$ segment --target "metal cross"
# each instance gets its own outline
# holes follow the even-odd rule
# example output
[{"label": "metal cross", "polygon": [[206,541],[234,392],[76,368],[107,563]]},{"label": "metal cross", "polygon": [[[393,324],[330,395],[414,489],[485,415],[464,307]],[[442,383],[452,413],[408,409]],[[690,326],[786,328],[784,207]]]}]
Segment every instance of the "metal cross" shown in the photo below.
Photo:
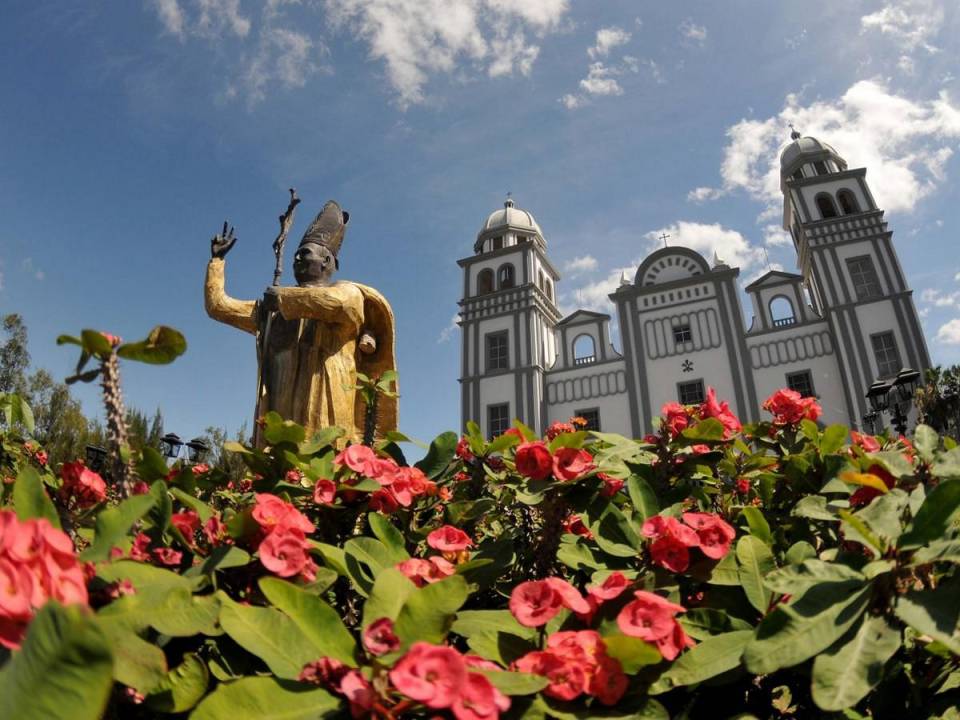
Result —
[{"label": "metal cross", "polygon": [[667,246],[667,238],[672,237],[664,232],[658,237],[663,241],[665,249]]}]

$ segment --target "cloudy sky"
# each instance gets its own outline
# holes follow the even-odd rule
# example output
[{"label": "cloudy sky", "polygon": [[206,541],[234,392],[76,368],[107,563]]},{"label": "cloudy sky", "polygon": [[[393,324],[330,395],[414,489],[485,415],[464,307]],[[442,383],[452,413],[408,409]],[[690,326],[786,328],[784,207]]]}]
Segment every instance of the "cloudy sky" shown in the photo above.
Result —
[{"label": "cloudy sky", "polygon": [[[256,298],[272,277],[271,243],[290,185],[304,198],[291,243],[326,199],[336,198],[353,216],[341,258],[341,276],[374,285],[389,296],[397,316],[402,429],[426,439],[458,423],[459,332],[451,325],[462,284],[455,260],[470,253],[478,228],[510,190],[518,205],[535,213],[563,279],[558,287],[562,309],[609,309],[606,297],[624,271],[631,274],[662,233],[711,257],[715,250],[748,281],[772,266],[795,271],[795,259],[780,227],[777,161],[791,124],[834,145],[853,167],[865,166],[872,191],[888,215],[936,363],[960,363],[960,162],[955,156],[960,139],[960,10],[954,2],[928,0],[773,3],[756,0],[666,3],[607,0],[148,0],[32,3],[14,0],[0,24],[0,310],[23,313],[31,331],[33,359],[59,376],[69,374],[73,355],[52,343],[58,333],[93,326],[133,339],[158,322],[180,327],[190,342],[188,353],[169,368],[126,368],[128,402],[147,410],[162,407],[170,430],[189,437],[210,423],[235,428],[252,414],[256,355],[251,337],[206,319],[202,306],[202,280],[211,236],[228,217],[240,240],[228,259],[228,288],[235,297]],[[93,413],[97,398],[86,388],[81,397]]]}]

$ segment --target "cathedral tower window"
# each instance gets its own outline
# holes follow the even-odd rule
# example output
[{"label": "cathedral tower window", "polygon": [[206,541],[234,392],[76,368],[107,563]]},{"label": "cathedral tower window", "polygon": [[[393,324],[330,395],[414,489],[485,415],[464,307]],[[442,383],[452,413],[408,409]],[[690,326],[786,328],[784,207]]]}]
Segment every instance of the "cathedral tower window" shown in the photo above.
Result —
[{"label": "cathedral tower window", "polygon": [[503,236],[497,236],[492,239],[492,250],[498,250],[503,249],[504,245],[504,240]]},{"label": "cathedral tower window", "polygon": [[878,369],[878,374],[881,379],[895,376],[902,367],[899,353],[893,331],[882,332],[870,336]]},{"label": "cathedral tower window", "polygon": [[509,403],[501,403],[503,404],[487,405],[488,434],[491,439],[503,434],[510,427],[509,412]]},{"label": "cathedral tower window", "polygon": [[515,286],[515,272],[512,264],[506,264],[499,267],[498,272],[498,289],[503,290],[503,289],[512,288]]},{"label": "cathedral tower window", "polygon": [[595,342],[593,337],[587,334],[580,334],[574,341],[573,345],[574,365],[584,365],[592,363],[596,361],[596,355]]},{"label": "cathedral tower window", "polygon": [[574,416],[579,417],[585,420],[586,424],[583,429],[585,430],[598,432],[601,431],[599,408],[592,408],[590,409],[578,409],[574,411]]},{"label": "cathedral tower window", "polygon": [[785,327],[796,323],[796,318],[792,302],[785,296],[779,295],[770,300],[769,309],[772,325],[775,327]]},{"label": "cathedral tower window", "polygon": [[674,325],[672,329],[674,340],[676,344],[680,344],[692,341],[692,334],[691,327],[689,324]]},{"label": "cathedral tower window", "polygon": [[682,404],[687,405],[702,404],[705,400],[704,384],[702,379],[692,381],[679,383],[677,384],[678,394],[678,401]]},{"label": "cathedral tower window", "polygon": [[545,286],[544,290],[546,295],[549,300],[553,301],[554,297],[553,296],[553,287],[551,282],[548,278],[545,282]]},{"label": "cathedral tower window", "polygon": [[822,219],[826,219],[838,217],[838,212],[832,197],[826,193],[821,193],[816,196],[816,203]]},{"label": "cathedral tower window", "polygon": [[477,276],[477,295],[481,295],[488,294],[494,291],[494,274],[492,269],[484,269],[479,272]]},{"label": "cathedral tower window", "polygon": [[546,293],[545,276],[543,271],[538,271],[538,286],[542,292]]},{"label": "cathedral tower window", "polygon": [[797,392],[803,397],[815,397],[811,371],[809,369],[786,374],[786,383],[788,388]]},{"label": "cathedral tower window", "polygon": [[508,334],[506,330],[501,332],[491,333],[486,335],[486,368],[487,372],[503,370],[509,369],[509,353]]},{"label": "cathedral tower window", "polygon": [[824,161],[815,161],[814,166],[817,175],[825,175],[829,173],[829,169]]},{"label": "cathedral tower window", "polygon": [[856,198],[850,190],[846,189],[841,189],[837,195],[837,200],[844,215],[848,215],[860,212]]},{"label": "cathedral tower window", "polygon": [[857,300],[865,300],[882,296],[882,290],[872,260],[868,255],[847,259],[848,268],[854,288]]}]

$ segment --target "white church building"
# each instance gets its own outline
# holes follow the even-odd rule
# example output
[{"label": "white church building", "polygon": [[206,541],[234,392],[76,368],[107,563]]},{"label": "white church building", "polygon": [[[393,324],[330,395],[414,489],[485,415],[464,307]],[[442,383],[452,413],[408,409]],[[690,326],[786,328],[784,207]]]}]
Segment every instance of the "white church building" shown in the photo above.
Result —
[{"label": "white church building", "polygon": [[914,303],[885,221],[867,185],[865,168],[852,169],[830,145],[795,132],[781,155],[781,186],[784,198],[783,226],[792,236],[799,274],[771,270],[746,287],[754,313],[749,325],[745,322],[737,279],[740,272],[715,257],[712,264],[694,250],[669,246],[654,252],[609,296],[616,309],[622,349],[618,351],[610,341],[610,315],[580,309],[562,318],[556,304],[556,285],[561,277],[547,255],[547,242],[532,214],[515,206],[511,199],[490,215],[477,236],[473,255],[458,261],[464,278],[459,324],[462,331],[461,424],[473,419],[488,437],[502,433],[517,418],[541,435],[550,423],[583,415],[593,428],[639,438],[652,430],[664,402],[699,403],[712,386],[744,422],[762,419],[760,403],[778,388],[789,387],[820,399],[824,422],[860,426],[869,409],[864,395],[875,380],[893,377],[903,366],[923,371],[931,365]]}]

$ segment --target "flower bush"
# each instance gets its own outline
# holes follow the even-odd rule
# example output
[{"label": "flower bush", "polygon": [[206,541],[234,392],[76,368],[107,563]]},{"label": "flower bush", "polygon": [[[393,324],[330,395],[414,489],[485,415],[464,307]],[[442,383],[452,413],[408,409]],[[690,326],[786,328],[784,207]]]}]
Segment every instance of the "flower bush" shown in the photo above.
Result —
[{"label": "flower bush", "polygon": [[343,446],[337,428],[307,438],[304,429],[271,413],[262,419],[266,448],[227,445],[250,469],[245,481],[234,484],[214,468],[168,464],[151,448],[121,462],[136,480],[131,493],[76,461],[53,471],[13,430],[0,435],[0,548],[0,696],[6,716],[21,718],[321,718],[650,718],[956,717],[960,696],[960,449],[921,425],[911,439],[864,436],[840,426],[819,427],[816,401],[782,389],[764,402],[771,419],[744,426],[711,390],[702,406],[666,405],[657,433],[639,441],[582,429],[582,422],[556,423],[539,439],[521,424],[488,442],[472,424],[464,436],[444,432],[414,466],[406,463],[397,433],[372,445]]}]

